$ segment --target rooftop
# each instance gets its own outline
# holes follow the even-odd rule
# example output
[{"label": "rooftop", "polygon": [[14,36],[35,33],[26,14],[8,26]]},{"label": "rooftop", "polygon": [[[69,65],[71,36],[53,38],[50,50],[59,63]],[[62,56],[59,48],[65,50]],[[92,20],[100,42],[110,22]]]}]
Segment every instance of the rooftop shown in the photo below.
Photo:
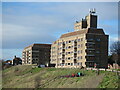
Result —
[{"label": "rooftop", "polygon": [[40,44],[37,43],[30,45],[24,48],[25,49],[30,48],[28,47],[39,46],[51,46],[51,44]]},{"label": "rooftop", "polygon": [[97,34],[104,35],[105,34],[103,30],[104,29],[100,29],[88,28],[88,29],[76,31],[68,33],[61,35],[62,36],[59,38],[63,38],[77,35],[84,34]]}]

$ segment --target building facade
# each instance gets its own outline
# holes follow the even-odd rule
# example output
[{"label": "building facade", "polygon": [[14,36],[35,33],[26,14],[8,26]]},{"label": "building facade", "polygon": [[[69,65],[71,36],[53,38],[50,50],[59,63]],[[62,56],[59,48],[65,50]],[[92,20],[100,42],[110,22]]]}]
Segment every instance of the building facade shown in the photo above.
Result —
[{"label": "building facade", "polygon": [[42,65],[46,65],[50,63],[50,52],[51,44],[33,44],[25,48],[24,49],[22,53],[22,64],[33,64]]},{"label": "building facade", "polygon": [[16,57],[16,55],[12,61],[13,66],[18,65],[22,65],[22,59],[20,57]]},{"label": "building facade", "polygon": [[90,13],[83,19],[80,22],[76,21],[76,23],[74,25],[74,32],[70,32],[62,35],[61,36],[59,39],[54,42],[53,43],[51,47],[51,59],[50,63],[55,64],[56,64],[56,68],[73,68],[90,67],[94,67],[96,65],[98,67],[105,68],[107,67],[108,45],[108,35],[105,35],[103,29],[97,28],[97,15],[93,14],[96,12],[90,11]]}]

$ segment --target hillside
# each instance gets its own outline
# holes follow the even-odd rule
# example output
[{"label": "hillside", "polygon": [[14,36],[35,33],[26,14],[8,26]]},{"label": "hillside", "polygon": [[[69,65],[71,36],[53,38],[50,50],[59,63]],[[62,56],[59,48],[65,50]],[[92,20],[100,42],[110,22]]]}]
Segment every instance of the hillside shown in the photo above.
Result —
[{"label": "hillside", "polygon": [[[96,71],[91,71],[76,69],[65,69],[47,68],[32,68],[32,66],[30,65],[26,65],[24,66],[14,66],[10,68],[3,70],[3,88],[117,88],[118,86],[118,78],[116,77],[116,73],[112,72],[102,71],[101,70],[100,75],[96,75]],[[85,74],[85,76],[78,77],[66,78],[60,78],[60,76],[64,75],[68,75],[74,73],[78,73],[76,72],[81,72]]]}]

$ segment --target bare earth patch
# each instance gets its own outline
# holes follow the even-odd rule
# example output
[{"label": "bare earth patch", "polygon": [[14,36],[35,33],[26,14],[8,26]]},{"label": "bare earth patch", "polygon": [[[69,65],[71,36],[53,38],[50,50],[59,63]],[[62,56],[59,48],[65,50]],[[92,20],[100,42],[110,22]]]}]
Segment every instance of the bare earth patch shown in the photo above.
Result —
[{"label": "bare earth patch", "polygon": [[96,75],[89,78],[83,81],[81,85],[79,86],[83,86],[79,88],[97,88],[97,86],[98,86],[101,81],[102,83],[103,77],[104,79],[104,74],[99,74],[101,75]]}]

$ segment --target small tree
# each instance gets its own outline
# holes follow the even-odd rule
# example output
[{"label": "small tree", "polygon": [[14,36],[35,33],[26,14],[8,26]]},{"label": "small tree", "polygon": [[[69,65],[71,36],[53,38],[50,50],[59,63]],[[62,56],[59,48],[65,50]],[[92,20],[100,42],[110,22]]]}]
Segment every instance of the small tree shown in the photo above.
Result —
[{"label": "small tree", "polygon": [[120,56],[119,58],[120,52],[120,41],[116,41],[118,42],[114,42],[111,46],[110,49],[112,56],[112,58],[115,62],[116,64],[117,62],[120,67]]},{"label": "small tree", "polygon": [[114,60],[113,62],[112,56],[113,55],[109,55],[108,58],[108,63],[112,65],[114,65],[112,64],[116,62]]}]

